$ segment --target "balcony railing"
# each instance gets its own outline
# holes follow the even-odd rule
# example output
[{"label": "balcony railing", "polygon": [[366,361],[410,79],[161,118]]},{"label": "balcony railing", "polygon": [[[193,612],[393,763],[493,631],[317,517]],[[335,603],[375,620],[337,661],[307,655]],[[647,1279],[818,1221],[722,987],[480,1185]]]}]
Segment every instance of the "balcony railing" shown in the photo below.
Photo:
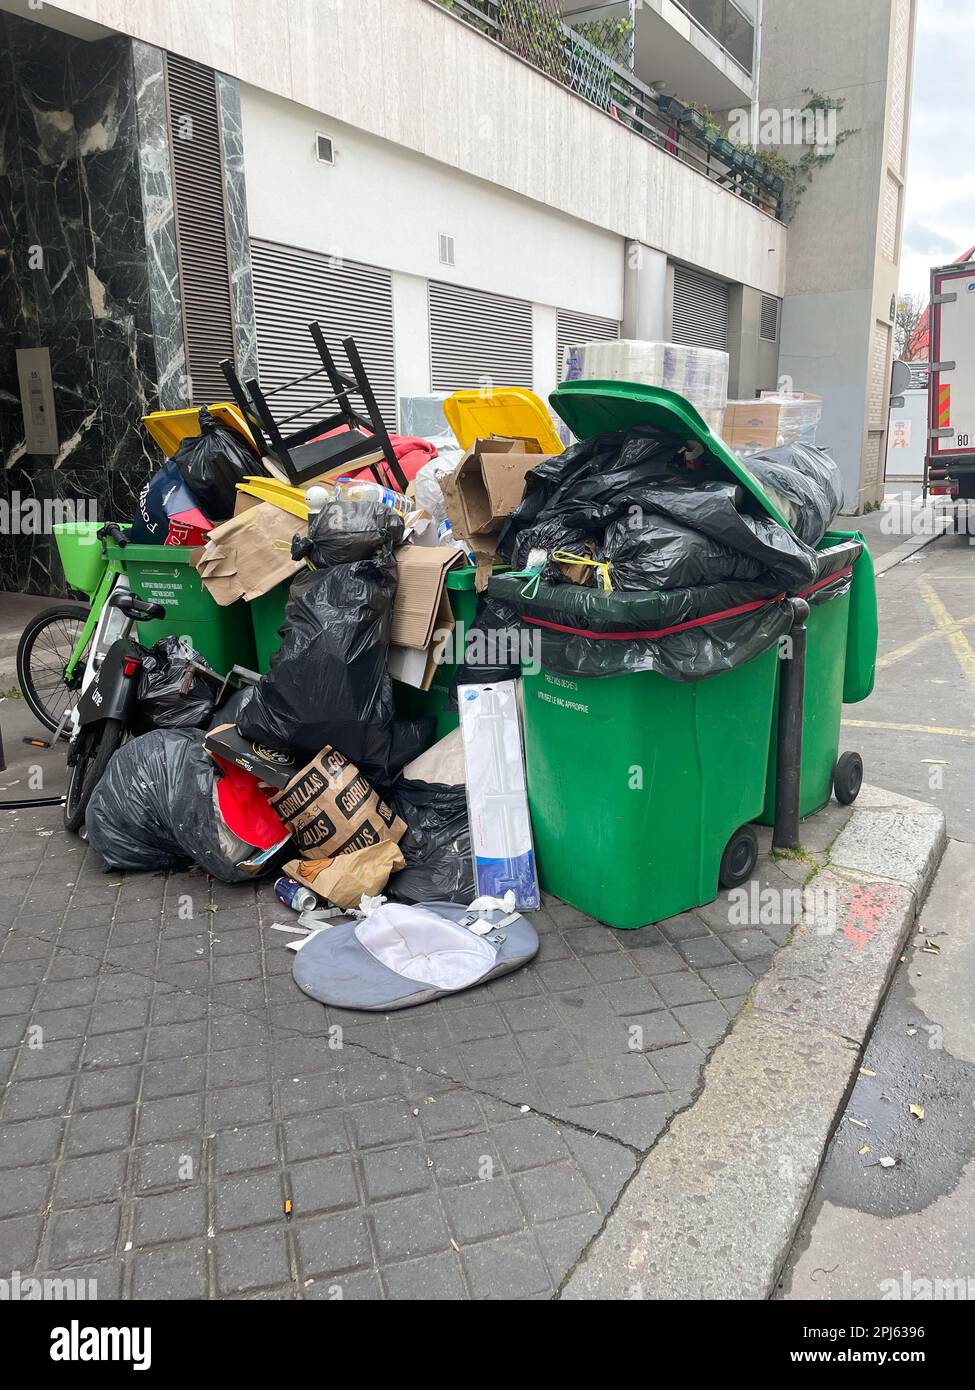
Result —
[{"label": "balcony railing", "polygon": [[714,130],[708,130],[702,117],[673,98],[658,94],[564,21],[549,0],[432,0],[458,19],[474,27],[585,100],[598,107],[639,136],[772,217],[782,219],[782,180],[770,175],[759,160],[734,146]]}]

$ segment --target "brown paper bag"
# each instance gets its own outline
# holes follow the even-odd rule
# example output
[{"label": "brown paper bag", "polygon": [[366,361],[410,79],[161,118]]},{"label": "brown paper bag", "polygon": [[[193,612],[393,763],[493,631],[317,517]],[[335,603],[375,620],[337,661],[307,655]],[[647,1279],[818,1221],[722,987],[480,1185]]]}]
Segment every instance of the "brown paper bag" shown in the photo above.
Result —
[{"label": "brown paper bag", "polygon": [[399,842],[406,830],[406,825],[378,795],[355,765],[334,748],[326,747],[280,791],[270,798],[270,803],[291,831],[302,857],[334,857],[386,841]]},{"label": "brown paper bag", "polygon": [[405,867],[405,859],[398,845],[391,841],[384,841],[362,849],[330,858],[292,860],[285,865],[285,871],[297,881],[309,887],[320,897],[342,909],[357,907],[363,894],[375,897],[385,887],[391,874]]}]

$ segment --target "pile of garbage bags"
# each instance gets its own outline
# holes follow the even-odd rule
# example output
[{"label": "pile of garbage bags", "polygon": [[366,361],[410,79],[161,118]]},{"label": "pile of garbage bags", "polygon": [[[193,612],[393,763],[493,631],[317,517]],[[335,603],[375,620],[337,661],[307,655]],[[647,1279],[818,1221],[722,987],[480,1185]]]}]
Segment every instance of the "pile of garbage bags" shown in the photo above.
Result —
[{"label": "pile of garbage bags", "polygon": [[492,578],[488,593],[513,622],[520,620],[540,637],[542,663],[563,675],[606,675],[650,669],[679,682],[703,679],[746,663],[773,644],[792,625],[787,595],[802,593],[818,582],[821,564],[816,549],[843,503],[839,468],[823,450],[796,443],[749,458],[746,466],[790,529],[713,459],[671,435],[649,426],[598,435],[543,463],[527,475],[524,497],[501,531],[498,547],[512,571]]}]

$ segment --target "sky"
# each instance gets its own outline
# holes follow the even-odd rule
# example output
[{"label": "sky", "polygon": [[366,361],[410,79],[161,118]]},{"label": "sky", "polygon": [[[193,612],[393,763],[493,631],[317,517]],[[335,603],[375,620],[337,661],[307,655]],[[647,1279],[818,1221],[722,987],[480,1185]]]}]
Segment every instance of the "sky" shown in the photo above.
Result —
[{"label": "sky", "polygon": [[972,154],[975,125],[975,0],[919,0],[913,105],[904,224],[900,293],[915,293],[927,300],[931,265],[949,263],[975,245],[975,159]]}]

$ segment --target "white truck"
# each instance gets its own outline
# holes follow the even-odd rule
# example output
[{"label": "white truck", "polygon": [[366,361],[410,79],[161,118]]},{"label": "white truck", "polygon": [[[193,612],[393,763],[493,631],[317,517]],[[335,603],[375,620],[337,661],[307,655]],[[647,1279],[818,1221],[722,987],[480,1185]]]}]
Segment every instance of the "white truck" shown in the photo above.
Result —
[{"label": "white truck", "polygon": [[924,496],[942,497],[965,503],[975,498],[975,260],[932,269],[929,327],[928,443],[924,474]]}]

